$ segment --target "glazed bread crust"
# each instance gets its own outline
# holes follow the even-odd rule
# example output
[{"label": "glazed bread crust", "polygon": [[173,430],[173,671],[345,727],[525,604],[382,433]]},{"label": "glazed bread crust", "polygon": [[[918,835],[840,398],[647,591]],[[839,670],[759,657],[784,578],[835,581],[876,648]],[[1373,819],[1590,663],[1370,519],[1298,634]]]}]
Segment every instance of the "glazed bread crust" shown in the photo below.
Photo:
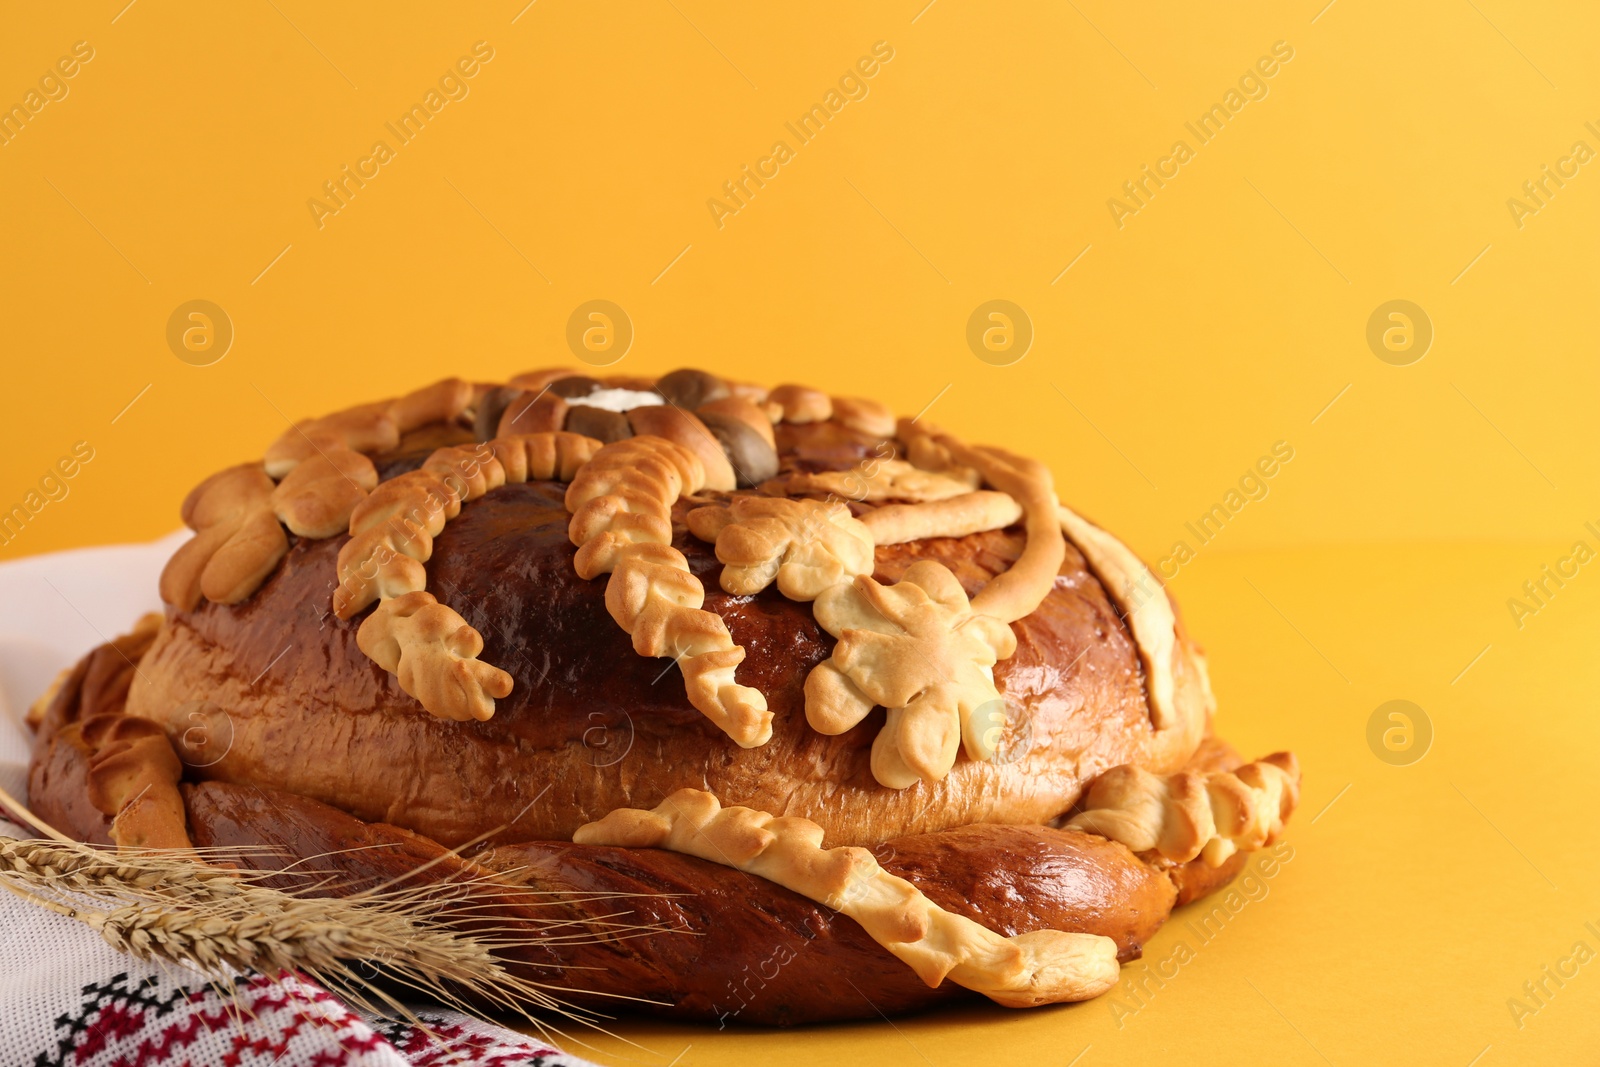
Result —
[{"label": "glazed bread crust", "polygon": [[894,1013],[937,1004],[966,987],[1014,1008],[1099,995],[1173,909],[1228,882],[1249,850],[1277,840],[1298,799],[1299,764],[1286,752],[1247,764],[1213,736],[1206,664],[1156,576],[1118,540],[1061,504],[1044,464],[894,416],[885,406],[791,385],[770,391],[685,369],[653,380],[532,372],[501,386],[450,381],[296,425],[256,463],[225,470],[192,492],[182,514],[195,533],[162,575],[167,611],[92,653],[38,702],[30,792],[38,813],[80,839],[118,847],[271,846],[239,862],[279,864],[285,853],[336,868],[335,885],[467,877],[514,926],[579,925],[596,936],[511,949],[511,962],[576,1000],[628,997],[671,1015],[788,1024]]},{"label": "glazed bread crust", "polygon": [[[1178,770],[1200,743],[1206,715],[1186,715],[1190,728],[1153,731],[1138,656],[1122,618],[1071,545],[1054,588],[1038,610],[1013,624],[1019,650],[995,667],[996,687],[1012,708],[996,761],[958,760],[946,779],[896,791],[879,787],[870,771],[871,744],[883,721],[881,709],[844,735],[825,737],[806,725],[804,679],[835,643],[803,605],[770,588],[748,598],[721,592],[713,548],[686,533],[684,516],[707,496],[679,503],[673,542],[706,589],[706,608],[724,617],[735,642],[747,649],[740,680],[764,692],[774,713],[772,741],[756,749],[738,749],[690,703],[662,660],[639,657],[604,608],[604,578],[586,582],[573,573],[561,483],[507,485],[467,505],[436,540],[427,586],[484,637],[483,659],[512,673],[513,689],[489,721],[454,723],[428,715],[356,646],[356,623],[338,620],[328,609],[342,537],[294,544],[279,571],[246,603],[173,612],[131,685],[127,711],[183,734],[182,707],[199,698],[227,709],[233,735],[228,753],[199,776],[293,792],[454,845],[501,826],[518,837],[568,838],[581,825],[620,807],[652,807],[678,787],[706,788],[727,802],[810,819],[823,826],[829,843],[864,844],[976,822],[1043,824],[1069,811],[1093,777],[1118,764],[1134,763],[1160,774]],[[877,548],[876,578],[894,582],[919,557],[947,564],[971,596],[1020,554],[1023,537],[1013,529]],[[1179,699],[1198,709],[1206,698],[1186,641],[1175,658]]]},{"label": "glazed bread crust", "polygon": [[[684,1018],[786,1025],[829,1019],[876,1018],[948,1002],[964,993],[952,982],[931,988],[846,916],[758,876],[669,851],[575,845],[569,842],[519,841],[457,859],[427,838],[391,826],[364,823],[334,809],[291,794],[216,783],[186,787],[189,822],[198,846],[245,847],[244,860],[270,867],[283,854],[312,858],[338,851],[341,882],[353,892],[431,864],[430,876],[444,882],[495,873],[504,885],[552,895],[533,904],[486,891],[478,903],[496,902],[495,915],[539,926],[556,923],[590,924],[596,939],[569,938],[514,953],[530,979],[560,986],[562,998],[613,1012],[617,997],[637,998],[632,1009]],[[888,841],[873,852],[887,872],[913,879],[933,903],[1006,937],[1041,929],[1069,928],[1113,939],[1120,959],[1135,959],[1172,908],[1173,882],[1114,842],[1077,832],[1028,827],[973,826]],[[659,929],[649,936],[607,937],[608,922]]]}]

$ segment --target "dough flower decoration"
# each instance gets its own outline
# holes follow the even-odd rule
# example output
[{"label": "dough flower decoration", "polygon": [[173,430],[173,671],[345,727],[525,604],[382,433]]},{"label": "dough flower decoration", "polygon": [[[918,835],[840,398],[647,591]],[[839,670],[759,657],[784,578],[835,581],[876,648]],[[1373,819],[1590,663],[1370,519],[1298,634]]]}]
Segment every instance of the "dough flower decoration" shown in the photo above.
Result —
[{"label": "dough flower decoration", "polygon": [[574,844],[669,849],[754,874],[853,918],[878,943],[909,966],[926,985],[934,988],[947,979],[1007,1007],[1021,1008],[1094,998],[1114,986],[1120,974],[1115,941],[1102,935],[1044,929],[1003,937],[971,919],[942,910],[907,880],[884,871],[869,850],[859,847],[822,848],[823,828],[804,818],[779,817],[748,807],[723,807],[712,792],[681,788],[653,810],[622,808],[577,829]]},{"label": "dough flower decoration", "polygon": [[992,758],[998,741],[990,712],[1000,698],[993,679],[993,664],[1014,654],[1017,639],[1007,624],[973,610],[957,578],[941,563],[925,560],[912,564],[899,582],[886,586],[865,575],[831,587],[816,599],[813,613],[820,624],[838,639],[832,655],[812,670],[805,683],[807,721],[819,732],[832,735],[851,729],[877,705],[887,709],[886,722],[872,745],[871,770],[878,783],[896,789],[943,779],[955,762],[958,746],[978,761]]},{"label": "dough flower decoration", "polygon": [[724,564],[719,581],[724,591],[737,595],[754,595],[775,582],[780,592],[793,601],[811,601],[836,584],[873,572],[874,542],[870,531],[843,503],[740,495],[727,504],[696,508],[687,515],[688,528],[697,538],[714,544],[718,560]]},{"label": "dough flower decoration", "polygon": [[272,506],[279,520],[297,536],[318,539],[332,537],[345,531],[354,510],[378,484],[378,474],[371,460],[363,454],[344,447],[332,447],[300,463],[280,480],[272,495]]}]

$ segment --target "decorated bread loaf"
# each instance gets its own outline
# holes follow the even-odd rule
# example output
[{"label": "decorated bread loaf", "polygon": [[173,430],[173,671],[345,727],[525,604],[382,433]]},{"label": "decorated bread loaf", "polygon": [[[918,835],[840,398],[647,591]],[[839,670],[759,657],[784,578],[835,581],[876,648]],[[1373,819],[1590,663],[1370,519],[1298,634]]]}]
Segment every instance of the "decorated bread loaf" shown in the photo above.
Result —
[{"label": "decorated bread loaf", "polygon": [[1044,464],[895,415],[881,404],[791,383],[768,389],[696,371],[604,380],[554,368],[491,384],[453,380],[293,425],[257,459],[211,475],[181,505],[193,533],[160,577],[166,611],[88,656],[35,707],[31,799],[40,816],[81,839],[124,848],[263,845],[341,872],[340,886],[361,887],[403,876],[517,888],[500,903],[512,922],[594,935],[540,938],[508,951],[517,966],[571,1000],[695,1018],[790,1024],[901,1012],[968,995],[1022,1008],[1102,995],[1174,907],[1226,884],[1249,852],[1277,841],[1298,799],[1299,769],[1288,752],[1245,762],[1214,735],[1206,664],[1156,575],[1118,540],[1063,504]]}]

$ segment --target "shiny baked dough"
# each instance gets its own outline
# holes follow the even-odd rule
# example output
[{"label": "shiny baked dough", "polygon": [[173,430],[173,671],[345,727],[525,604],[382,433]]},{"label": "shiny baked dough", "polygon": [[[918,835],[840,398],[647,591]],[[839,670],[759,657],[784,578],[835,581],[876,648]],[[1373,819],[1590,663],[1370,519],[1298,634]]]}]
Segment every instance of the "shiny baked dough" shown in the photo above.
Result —
[{"label": "shiny baked dough", "polygon": [[793,423],[805,423],[825,421],[834,416],[833,400],[825,393],[810,387],[785,383],[774,388],[767,395],[767,401],[779,407],[781,421]]},{"label": "shiny baked dough", "polygon": [[1116,538],[1063,505],[1057,509],[1062,530],[1081,551],[1115,604],[1123,611],[1146,673],[1152,725],[1158,732],[1179,724],[1180,712],[1176,701],[1173,659],[1176,643],[1176,615],[1163,587],[1148,566]]},{"label": "shiny baked dough", "polygon": [[251,595],[287,554],[288,540],[273,508],[274,482],[259,464],[247,464],[223,470],[202,482],[185,499],[181,513],[184,523],[196,532],[194,537],[180,546],[165,565],[160,580],[160,594],[164,602],[186,611],[195,609],[203,595],[207,600],[227,604],[238,603]]},{"label": "shiny baked dough", "polygon": [[1006,938],[971,920],[940,909],[910,882],[884,871],[869,850],[857,847],[822,848],[823,829],[811,820],[778,816],[746,807],[723,807],[713,793],[681,788],[652,810],[622,808],[579,828],[572,838],[576,844],[668,849],[755,874],[853,918],[878,943],[909,966],[931,988],[947,979],[1011,1008],[1090,999],[1114,987],[1120,973],[1115,940],[1099,935],[1040,929]]},{"label": "shiny baked dough", "polygon": [[719,581],[724,591],[737,595],[754,595],[776,581],[779,591],[793,601],[810,601],[835,584],[872,572],[874,564],[874,540],[869,528],[842,503],[740,495],[726,505],[706,506],[688,512],[687,525],[696,537],[713,544],[718,558],[724,565]]},{"label": "shiny baked dough", "polygon": [[472,446],[451,446],[435,450],[419,469],[385,481],[356,505],[349,518],[350,539],[339,552],[333,607],[339,618],[350,618],[376,600],[383,601],[357,632],[361,650],[398,680],[401,688],[435,716],[455,720],[486,720],[494,714],[494,699],[509,695],[513,681],[507,672],[477,660],[483,646],[482,637],[459,614],[424,591],[435,538],[464,505],[507,483],[572,475],[599,449],[599,442],[571,433],[515,435]]},{"label": "shiny baked dough", "polygon": [[272,495],[272,505],[279,520],[299,537],[328,538],[345,531],[354,510],[379,483],[377,472],[369,457],[348,448],[332,447],[300,463],[281,479]]},{"label": "shiny baked dough", "polygon": [[866,576],[827,589],[815,602],[814,616],[838,641],[830,658],[814,667],[805,684],[807,721],[821,734],[839,734],[853,728],[877,705],[887,709],[885,723],[873,744],[870,769],[879,784],[896,789],[942,780],[953,766],[961,744],[973,760],[991,759],[999,737],[991,712],[1001,701],[991,671],[996,661],[1013,655],[1017,638],[1007,624],[973,611],[958,580],[943,564],[925,560],[910,565],[899,582],[887,587]]},{"label": "shiny baked dough", "polygon": [[425,564],[432,555],[433,541],[464,504],[508,482],[556,478],[567,480],[601,447],[599,441],[566,432],[512,435],[473,446],[451,446],[435,450],[419,469],[384,481],[352,510],[349,522],[350,539],[340,550],[333,606],[339,618],[351,618],[377,599],[425,589]]},{"label": "shiny baked dough", "polygon": [[866,398],[831,397],[831,419],[850,429],[875,437],[888,439],[894,435],[897,420],[892,410],[886,404]]},{"label": "shiny baked dough", "polygon": [[867,459],[849,470],[793,474],[783,484],[789,494],[829,494],[842,499],[868,502],[940,500],[969,493],[978,487],[978,476],[972,471],[934,471],[918,469],[902,459]]},{"label": "shiny baked dough", "polygon": [[1170,862],[1185,863],[1198,857],[1211,867],[1219,866],[1237,851],[1251,851],[1275,842],[1298,802],[1300,778],[1298,763],[1291,752],[1278,752],[1230,771],[1203,773],[1185,771],[1163,777],[1129,764],[1110,769],[1093,782],[1087,792],[1083,811],[1071,819],[1066,826],[1120,842],[1135,852],[1155,851]]},{"label": "shiny baked dough", "polygon": [[86,781],[89,800],[99,812],[112,818],[108,834],[119,849],[186,849],[192,846],[186,830],[184,807],[178,786],[184,769],[161,725],[117,713],[91,716],[73,725],[87,750]]},{"label": "shiny baked dough", "polygon": [[1022,517],[1022,509],[1015,499],[1003,492],[981,490],[940,500],[914,504],[888,504],[866,513],[861,520],[871,533],[875,544],[899,544],[931,538],[962,537],[975,533],[1005,528]]},{"label": "shiny baked dough", "polygon": [[396,676],[402,689],[420,702],[433,715],[459,721],[489,719],[495,713],[494,699],[510,695],[513,680],[507,672],[477,659],[483,648],[483,638],[454,610],[442,604],[426,591],[414,591],[383,600],[357,630],[357,643],[361,650],[384,670]]},{"label": "shiny baked dough", "polygon": [[975,471],[987,485],[1012,497],[1020,507],[1027,539],[1024,551],[1009,569],[994,578],[972,600],[973,611],[1010,623],[1034,612],[1051,590],[1065,556],[1065,544],[1059,521],[1052,474],[1042,462],[990,446],[970,446],[927,424],[902,419],[900,436],[923,447],[950,471]]},{"label": "shiny baked dough", "polygon": [[605,595],[607,610],[643,656],[673,656],[681,669],[689,702],[743,748],[763,745],[772,735],[772,715],[762,692],[735,682],[735,670],[746,652],[734,643],[720,614],[702,610],[705,591],[680,552],[672,548],[671,508],[681,494],[697,492],[704,484],[704,468],[694,452],[666,439],[643,434],[601,447],[575,476],[564,498],[572,517],[568,537],[579,548],[573,560],[577,574],[586,580],[610,572]]},{"label": "shiny baked dough", "polygon": [[426,424],[453,420],[473,402],[474,392],[472,385],[458,378],[445,379],[396,399],[358,406],[318,418],[302,420],[283,433],[264,453],[266,472],[275,478],[283,478],[300,463],[322,452],[343,448],[361,452],[379,452],[394,448],[404,433]]}]

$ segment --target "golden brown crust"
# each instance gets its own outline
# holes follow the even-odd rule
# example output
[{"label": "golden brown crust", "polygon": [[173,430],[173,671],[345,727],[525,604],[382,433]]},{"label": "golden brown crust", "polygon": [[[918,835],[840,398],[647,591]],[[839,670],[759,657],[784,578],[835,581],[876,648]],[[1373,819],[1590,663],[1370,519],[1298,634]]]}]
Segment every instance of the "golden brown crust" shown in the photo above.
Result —
[{"label": "golden brown crust", "polygon": [[142,618],[134,630],[94,649],[53,685],[48,704],[30,722],[37,734],[29,774],[29,797],[34,813],[50,825],[81,840],[127,848],[189,848],[177,785],[183,770],[165,730],[158,723],[124,716],[127,688],[163,619],[152,613]]},{"label": "golden brown crust", "polygon": [[676,405],[666,404],[634,408],[628,412],[628,421],[635,435],[651,435],[669,440],[695,454],[704,470],[702,487],[715,491],[732,491],[736,486],[736,474],[722,446],[703,422],[693,414]]},{"label": "golden brown crust", "polygon": [[60,672],[40,697],[31,705],[24,721],[41,737],[47,737],[70,721],[109,710],[121,711],[138,663],[153,643],[164,625],[164,615],[151,611],[140,617],[131,630],[96,648],[72,666]]},{"label": "golden brown crust", "polygon": [[[354,892],[427,869],[425,876],[456,885],[473,903],[536,933],[558,922],[601,932],[604,920],[661,929],[668,933],[612,939],[563,938],[509,951],[534,979],[561,987],[561,996],[615,1012],[618,996],[634,998],[628,1010],[729,1024],[780,1025],[893,1015],[974,996],[948,981],[932,989],[849,918],[761,877],[682,853],[541,841],[509,843],[466,857],[447,854],[436,842],[391,826],[364,822],[296,795],[211,782],[185,788],[189,817],[197,845],[246,849],[243,860],[265,868],[283,866],[286,857],[319,857],[315,868],[338,870],[338,884]],[[1172,886],[1121,846],[1089,835],[1037,827],[974,826],[887,842],[873,853],[884,870],[913,882],[934,904],[1007,937],[1037,929],[1073,930],[1111,937],[1121,960],[1135,959],[1172,907]],[[479,881],[486,878],[539,894],[534,905]]]},{"label": "golden brown crust", "polygon": [[[1180,653],[1175,610],[1155,574],[1121,542],[1063,505],[1058,509],[1062,528],[1091,564],[1112,598],[1127,619],[1146,671],[1152,723],[1158,731],[1178,726],[1185,712],[1176,703],[1173,658]],[[1209,701],[1205,709],[1190,709],[1191,716],[1202,714],[1209,720]],[[1204,678],[1204,657],[1195,656],[1196,668]]]},{"label": "golden brown crust", "polygon": [[93,716],[66,728],[77,732],[88,754],[86,777],[88,798],[97,810],[111,818],[109,837],[120,848],[187,849],[190,845],[185,826],[184,809],[177,788],[183,769],[164,731],[156,724],[117,713]]},{"label": "golden brown crust", "polygon": [[551,433],[563,431],[569,412],[566,400],[558,394],[541,389],[537,391],[531,391],[512,399],[506,406],[496,428],[495,437],[501,437],[537,433]]},{"label": "golden brown crust", "polygon": [[[276,868],[286,854],[334,865],[352,889],[409,874],[424,866],[440,879],[483,878],[489,871],[572,904],[560,917],[580,922],[616,909],[609,894],[642,892],[634,918],[699,934],[574,945],[557,956],[528,956],[529,965],[585,968],[583,986],[599,994],[659,995],[676,1015],[786,1023],[850,1017],[858,1012],[901,1011],[942,1000],[951,987],[927,988],[873,944],[853,921],[823,906],[797,910],[798,897],[773,882],[701,860],[658,852],[551,843],[502,846],[479,858],[488,870],[449,856],[430,840],[385,826],[369,826],[302,797],[211,783],[188,792],[189,823],[200,845],[265,845],[275,850],[265,859]],[[889,874],[910,880],[936,908],[978,923],[1004,939],[1039,930],[1079,930],[1114,938],[1116,959],[1132,959],[1174,904],[1213,890],[1234,876],[1243,852],[1212,868],[1199,859],[1179,865],[1156,854],[1142,864],[1123,846],[1080,831],[977,824],[887,842],[874,852],[875,862]],[[83,771],[91,758],[77,727],[84,707],[116,720],[122,699],[101,665],[113,659],[129,668],[142,656],[142,640],[131,635],[118,646],[104,645],[71,672],[45,717],[56,729],[36,749],[32,782],[33,804],[47,818],[85,839],[109,842],[111,820],[91,806],[71,807],[88,793]],[[1191,773],[1218,774],[1239,763],[1227,744],[1207,737],[1185,765]],[[735,1002],[720,997],[753,968],[776,963],[754,987],[746,983]],[[875,991],[870,1004],[845,994],[850,985]],[[543,904],[527,921],[552,921],[551,905]],[[120,727],[151,737],[143,723]],[[506,903],[488,883],[483,893]]]},{"label": "golden brown crust", "polygon": [[565,507],[572,515],[568,534],[578,550],[574,560],[576,573],[585,580],[613,570],[617,551],[632,543],[671,543],[671,508],[681,495],[697,492],[704,484],[704,469],[696,454],[660,437],[641,436],[605,445],[574,477],[565,494]]},{"label": "golden brown crust", "polygon": [[[90,737],[60,709],[90,701],[90,670],[66,676],[41,718],[40,770],[47,793],[71,784],[95,801],[65,812],[87,835],[151,841],[170,828],[177,775],[282,788],[457,845],[482,833],[563,837],[594,820],[690,850],[702,838],[748,854],[733,864],[803,890],[823,906],[733,869],[597,846],[516,844],[519,854],[603,881],[596,865],[671,876],[715,896],[701,927],[769,907],[861,906],[850,975],[932,1002],[883,968],[884,942],[930,982],[963,981],[1006,1003],[1031,1004],[1094,992],[1134,948],[1121,936],[1111,952],[1078,924],[977,916],[962,893],[998,902],[1028,849],[1095,857],[1096,870],[1138,872],[1107,892],[1125,932],[1140,908],[1155,915],[1230,878],[1243,851],[1274,839],[1293,806],[1298,771],[1286,755],[1239,767],[1207,739],[1212,705],[1203,659],[1150,571],[1120,543],[1059,504],[1043,464],[892,416],[885,406],[791,385],[767,393],[694,370],[616,381],[552,368],[500,387],[449,380],[400,398],[300,423],[270,448],[264,465],[225,472],[193,494],[184,511],[198,535],[168,570],[175,605],[127,689],[129,718]],[[197,699],[226,707],[230,736],[219,758],[183,770],[172,755]],[[595,397],[620,413],[582,402],[607,387],[654,391],[661,397]],[[960,884],[936,876],[940,864],[1001,879]],[[663,667],[640,657],[672,657],[685,684],[659,686]],[[549,432],[492,437],[522,418]],[[890,853],[862,862],[857,846],[885,843]],[[814,1019],[832,1011],[822,1000],[799,998]],[[922,864],[896,867],[895,841]],[[582,424],[610,442],[561,432]],[[667,968],[668,990],[689,984]]]},{"label": "golden brown crust", "polygon": [[773,487],[792,495],[829,495],[845,499],[865,502],[902,501],[916,502],[941,500],[970,493],[979,486],[976,471],[933,471],[920,469],[901,459],[871,459],[852,469],[793,474]]},{"label": "golden brown crust", "polygon": [[362,623],[358,631],[358,645],[379,667],[396,676],[402,689],[434,715],[450,720],[486,720],[494,714],[494,699],[510,695],[513,682],[509,673],[477,659],[483,648],[483,639],[456,611],[440,603],[428,592],[415,591],[385,599]]},{"label": "golden brown crust", "polygon": [[454,378],[443,380],[393,400],[357,406],[323,417],[299,421],[287,430],[265,451],[264,467],[273,478],[282,478],[301,462],[321,452],[342,448],[368,453],[385,451],[396,446],[403,434],[426,424],[452,420],[459,416],[475,398],[472,384]]},{"label": "golden brown crust", "polygon": [[770,448],[776,450],[777,444],[771,420],[761,406],[751,400],[740,396],[727,396],[703,404],[695,410],[702,415],[723,416],[739,420],[759,435]]},{"label": "golden brown crust", "polygon": [[1116,942],[1100,935],[1041,929],[1007,938],[961,916],[940,909],[909,881],[884,871],[870,851],[856,847],[822,848],[823,829],[807,819],[774,816],[748,807],[722,807],[714,794],[689,788],[674,793],[653,810],[619,809],[577,830],[575,844],[671,849],[758,875],[857,920],[873,939],[912,968],[930,988],[948,979],[1010,1008],[1091,999],[1115,985],[1119,974]]},{"label": "golden brown crust", "polygon": [[1031,613],[1048,594],[1065,553],[1052,476],[1044,463],[989,446],[971,447],[929,425],[903,419],[900,428],[902,439],[933,441],[952,470],[970,469],[977,471],[990,486],[1013,497],[1022,509],[1027,545],[1021,557],[974,598],[973,610],[1008,623]]},{"label": "golden brown crust", "polygon": [[283,477],[297,465],[322,450],[344,448],[362,452],[378,452],[393,448],[399,441],[400,431],[391,411],[391,402],[380,402],[347,409],[325,416],[296,423],[267,448],[264,454],[265,471],[274,478]]},{"label": "golden brown crust", "polygon": [[529,478],[570,480],[600,446],[598,441],[567,433],[517,434],[472,446],[449,446],[435,450],[419,468],[384,482],[351,510],[348,528],[351,538],[339,551],[339,584],[332,603],[340,618],[351,618],[377,599],[423,590],[427,576],[422,565],[432,557],[433,543],[447,521],[459,514],[461,506],[508,482],[525,482]]},{"label": "golden brown crust", "polygon": [[337,617],[349,619],[379,598],[383,604],[361,625],[357,643],[376,663],[397,676],[404,691],[417,698],[427,711],[451,720],[488,719],[494,712],[493,698],[508,696],[513,682],[505,671],[476,661],[484,642],[459,614],[424,591],[434,540],[463,505],[507,483],[565,473],[571,478],[598,449],[599,442],[560,432],[503,437],[472,446],[448,446],[435,450],[419,469],[388,480],[353,508],[349,520],[350,539],[339,552],[339,579],[331,604]]},{"label": "golden brown crust", "polygon": [[476,394],[472,384],[457,378],[448,378],[406,394],[391,403],[389,411],[401,435],[429,424],[452,421],[462,414],[473,401]]},{"label": "golden brown crust", "polygon": [[574,376],[579,372],[569,368],[546,368],[518,374],[508,379],[507,385],[521,389],[535,394],[545,390],[549,385],[563,378]]},{"label": "golden brown crust", "polygon": [[[1152,731],[1137,653],[1119,613],[1075,549],[1070,549],[1056,588],[1037,612],[1012,625],[1018,651],[994,666],[995,686],[1006,703],[1001,761],[959,759],[939,784],[889,792],[874,780],[869,763],[882,712],[840,736],[818,735],[804,719],[804,678],[835,646],[809,605],[793,603],[773,588],[749,598],[722,593],[715,581],[721,566],[709,547],[682,529],[685,502],[672,520],[672,543],[706,585],[705,609],[722,616],[745,655],[738,680],[765,694],[774,717],[772,743],[746,752],[729,743],[663,671],[667,663],[640,658],[606,609],[604,584],[575,576],[563,484],[533,481],[488,493],[449,523],[429,561],[430,583],[486,640],[485,659],[513,674],[516,687],[489,722],[460,725],[418,713],[416,702],[358,649],[355,625],[323,614],[340,542],[302,540],[255,597],[235,609],[209,604],[174,615],[157,639],[130,697],[130,711],[163,722],[175,738],[191,725],[176,708],[202,698],[230,709],[236,732],[231,752],[205,775],[305,793],[370,820],[396,822],[453,846],[522,815],[519,829],[560,838],[617,806],[651,806],[674,787],[702,786],[746,805],[817,820],[834,839],[863,844],[975,822],[1044,823],[1070,810],[1089,781],[1109,767],[1131,762],[1163,774],[1181,769],[1204,737],[1204,713],[1195,729]],[[1021,553],[1018,533],[997,531],[877,549],[875,581],[893,584],[918,558],[941,561],[973,594]],[[1180,706],[1203,708],[1205,695],[1187,650],[1174,660]],[[566,783],[544,794],[509,782]]]}]

